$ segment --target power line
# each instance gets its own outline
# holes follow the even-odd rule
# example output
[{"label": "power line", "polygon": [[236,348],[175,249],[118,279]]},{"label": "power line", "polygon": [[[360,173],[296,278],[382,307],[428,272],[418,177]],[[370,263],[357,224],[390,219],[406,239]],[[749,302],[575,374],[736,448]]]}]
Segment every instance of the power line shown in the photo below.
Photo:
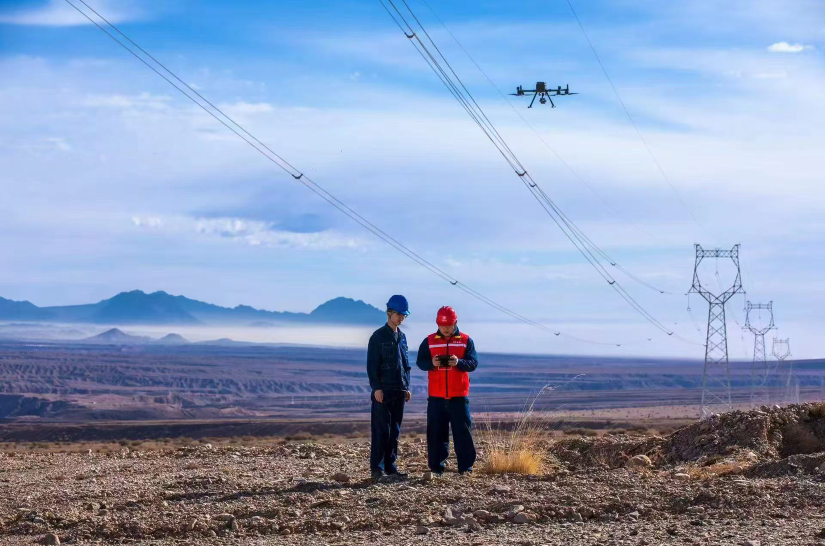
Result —
[{"label": "power line", "polygon": [[[537,137],[562,165],[570,172],[572,176],[591,192],[613,213],[646,237],[651,236],[636,223],[628,219],[592,186],[546,141],[541,134],[506,97],[506,96],[458,39],[451,31],[426,0],[421,0],[444,29],[463,52],[501,97],[503,100]],[[665,291],[642,280],[628,271],[607,255],[599,251],[611,265],[639,284],[662,294],[672,295],[672,292]]]},{"label": "power line", "polygon": [[[623,344],[591,340],[563,333],[526,317],[500,304],[468,286],[401,243],[351,208],[273,151],[245,129],[232,118],[205,98],[137,44],[90,6],[83,0],[78,0],[108,25],[132,44],[166,72],[175,80],[179,82],[227,120],[225,121],[142,57],[77,6],[69,0],[64,0],[72,7],[123,48],[191,101],[258,152],[335,208],[388,244],[435,275],[463,291],[472,297],[521,322],[554,334],[555,336],[595,345],[610,346],[619,346]],[[234,128],[230,123],[239,129]]]},{"label": "power line", "polygon": [[662,167],[659,161],[651,149],[630,112],[607,71],[601,59],[570,0],[566,1],[572,13],[603,73],[637,135],[650,157],[655,166],[673,193],[692,218],[703,231],[712,238],[714,238],[705,227],[698,219],[691,208],[681,196]]},{"label": "power line", "polygon": [[[392,0],[386,0],[395,12],[395,14],[384,4],[384,0],[378,0],[399,28],[433,71],[502,155],[523,184],[539,203],[562,232],[603,279],[642,317],[664,333],[687,343],[697,344],[679,336],[665,326],[632,297],[612,276],[596,255],[600,249],[571,221],[548,195],[542,190],[498,132],[468,90],[405,0],[401,1],[429,42],[447,67],[444,68]],[[454,75],[455,81],[448,75],[447,70]]]}]

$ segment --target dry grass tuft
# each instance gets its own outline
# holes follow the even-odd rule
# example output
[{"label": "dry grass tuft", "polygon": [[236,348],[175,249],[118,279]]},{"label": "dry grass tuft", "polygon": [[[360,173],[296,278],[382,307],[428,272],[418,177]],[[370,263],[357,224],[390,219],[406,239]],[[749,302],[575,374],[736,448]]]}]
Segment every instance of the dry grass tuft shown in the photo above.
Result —
[{"label": "dry grass tuft", "polygon": [[500,474],[511,473],[527,475],[535,475],[540,473],[544,465],[543,455],[535,448],[524,447],[516,451],[507,451],[502,449],[494,448],[488,451],[487,455],[487,459],[481,467],[482,472],[490,474]]},{"label": "dry grass tuft", "polygon": [[542,473],[550,461],[546,449],[546,442],[549,436],[547,429],[547,421],[534,412],[535,403],[543,393],[555,390],[557,387],[547,384],[535,396],[517,417],[512,427],[502,426],[493,427],[490,422],[486,421],[487,428],[480,434],[482,442],[485,446],[484,455],[479,469],[482,473],[497,474],[513,473],[528,475],[534,475]]}]

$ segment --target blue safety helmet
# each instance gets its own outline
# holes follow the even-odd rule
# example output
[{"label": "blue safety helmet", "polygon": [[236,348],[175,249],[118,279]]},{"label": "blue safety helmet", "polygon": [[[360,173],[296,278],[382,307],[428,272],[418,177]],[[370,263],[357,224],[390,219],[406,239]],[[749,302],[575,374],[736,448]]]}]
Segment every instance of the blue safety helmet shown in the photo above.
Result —
[{"label": "blue safety helmet", "polygon": [[393,295],[386,304],[388,309],[396,312],[405,316],[410,314],[409,309],[409,305],[407,300],[404,296],[400,295]]}]

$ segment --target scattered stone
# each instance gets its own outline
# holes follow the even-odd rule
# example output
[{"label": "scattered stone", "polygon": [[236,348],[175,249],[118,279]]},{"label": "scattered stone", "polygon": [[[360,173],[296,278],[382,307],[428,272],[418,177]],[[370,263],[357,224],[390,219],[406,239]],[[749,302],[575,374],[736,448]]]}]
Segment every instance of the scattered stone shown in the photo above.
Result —
[{"label": "scattered stone", "polygon": [[215,520],[222,521],[231,521],[235,519],[235,516],[231,514],[226,513],[222,513],[214,517]]},{"label": "scattered stone", "polygon": [[583,507],[578,510],[578,512],[582,517],[586,519],[590,519],[595,518],[597,514],[596,510],[590,507]]},{"label": "scattered stone", "polygon": [[675,475],[674,473],[674,478],[678,481],[686,482],[691,480],[691,478],[689,474],[685,473],[676,473]]},{"label": "scattered stone", "polygon": [[337,472],[332,476],[332,480],[341,483],[347,483],[351,480],[350,476],[342,472]]},{"label": "scattered stone", "polygon": [[524,511],[525,509],[523,505],[513,505],[508,511],[506,515],[507,519],[511,519],[513,518],[518,514]]},{"label": "scattered stone", "polygon": [[511,487],[510,487],[506,485],[499,484],[495,484],[497,485],[493,485],[492,490],[493,493],[505,494],[511,492]]},{"label": "scattered stone", "polygon": [[489,511],[483,510],[477,510],[473,512],[473,516],[478,519],[483,520],[488,520],[491,516],[492,515]]},{"label": "scattered stone", "polygon": [[760,541],[754,540],[746,540],[743,544],[743,546],[760,546]]},{"label": "scattered stone", "polygon": [[425,535],[429,533],[429,528],[422,525],[420,525],[416,527],[416,534],[419,535]]},{"label": "scattered stone", "polygon": [[49,533],[42,538],[40,542],[42,544],[52,546],[59,546],[61,543],[59,537],[53,533]]},{"label": "scattered stone", "polygon": [[653,465],[651,460],[648,456],[644,455],[637,455],[630,458],[627,462],[627,467],[633,469],[651,468]]},{"label": "scattered stone", "polygon": [[527,514],[523,512],[518,512],[513,518],[513,523],[518,524],[524,524],[529,523],[530,519]]},{"label": "scattered stone", "polygon": [[427,471],[422,475],[422,479],[427,482],[432,481],[435,479],[435,475],[432,471]]}]

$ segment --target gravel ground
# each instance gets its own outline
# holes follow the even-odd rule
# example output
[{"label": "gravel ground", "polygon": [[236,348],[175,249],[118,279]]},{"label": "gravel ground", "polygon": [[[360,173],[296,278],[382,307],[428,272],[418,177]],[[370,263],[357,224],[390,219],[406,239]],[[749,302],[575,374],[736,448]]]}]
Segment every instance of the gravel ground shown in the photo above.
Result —
[{"label": "gravel ground", "polygon": [[54,543],[53,532],[62,544],[218,545],[319,544],[616,545],[702,544],[825,545],[825,426],[822,406],[797,406],[789,408],[727,414],[680,430],[667,437],[614,437],[565,440],[543,445],[549,460],[545,473],[539,476],[489,475],[460,476],[452,472],[430,481],[425,474],[425,444],[419,441],[402,442],[400,467],[410,473],[408,479],[371,481],[366,466],[368,443],[287,443],[281,446],[240,448],[187,447],[171,451],[129,451],[107,454],[8,454],[0,457],[0,545]]}]

